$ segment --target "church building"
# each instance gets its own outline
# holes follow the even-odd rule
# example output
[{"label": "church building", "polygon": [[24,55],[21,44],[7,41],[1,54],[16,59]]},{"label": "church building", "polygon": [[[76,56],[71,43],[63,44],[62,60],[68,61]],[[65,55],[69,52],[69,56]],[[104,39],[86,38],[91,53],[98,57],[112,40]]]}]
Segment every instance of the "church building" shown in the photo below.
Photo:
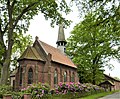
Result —
[{"label": "church building", "polygon": [[63,25],[59,25],[58,38],[56,44],[57,44],[57,48],[54,47],[38,39],[40,38],[36,37],[35,41],[32,46],[28,46],[26,50],[25,50],[21,56],[18,61],[19,62],[19,66],[15,74],[13,75],[11,75],[12,83],[13,85],[14,83],[15,88],[18,89],[24,88],[33,83],[37,83],[39,82],[43,83],[47,83],[49,84],[51,88],[55,88],[56,85],[60,82],[64,82],[66,83],[73,82],[77,83],[79,80],[77,72],[77,68],[75,64],[72,61],[65,53],[65,47],[67,43],[65,39],[64,30]]}]

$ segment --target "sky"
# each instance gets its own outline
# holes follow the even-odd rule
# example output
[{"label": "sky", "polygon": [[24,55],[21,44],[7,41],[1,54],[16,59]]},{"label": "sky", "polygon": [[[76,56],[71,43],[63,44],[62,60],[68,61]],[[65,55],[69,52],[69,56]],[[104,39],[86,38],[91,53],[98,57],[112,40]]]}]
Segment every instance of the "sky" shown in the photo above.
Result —
[{"label": "sky", "polygon": [[[40,40],[46,43],[55,47],[57,47],[56,43],[58,35],[58,28],[59,28],[56,24],[54,28],[53,29],[50,25],[50,20],[45,20],[44,16],[42,16],[44,15],[40,13],[34,17],[33,20],[31,20],[29,29],[28,30],[27,34],[30,34],[32,36],[33,40],[34,43],[34,41],[36,36],[38,36]],[[72,11],[68,16],[67,14],[66,18],[71,20],[74,22],[72,23],[71,23],[70,27],[67,27],[67,29],[64,29],[65,36],[66,40],[70,35],[71,30],[72,31],[74,26],[78,23],[80,22],[79,14],[77,10],[77,7],[76,9],[74,5],[74,11]],[[116,77],[120,78],[120,63],[116,62],[118,61],[112,60],[111,63],[115,66],[112,69],[112,71],[110,70],[106,67],[105,68],[105,74],[109,75],[110,73],[110,76],[115,77]]]}]

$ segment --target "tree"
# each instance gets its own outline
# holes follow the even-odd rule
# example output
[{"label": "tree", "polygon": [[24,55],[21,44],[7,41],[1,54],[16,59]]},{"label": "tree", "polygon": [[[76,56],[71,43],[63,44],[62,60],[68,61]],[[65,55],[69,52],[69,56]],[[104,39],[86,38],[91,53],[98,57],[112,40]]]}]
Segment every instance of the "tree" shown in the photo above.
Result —
[{"label": "tree", "polygon": [[[18,37],[16,36],[21,33],[25,33],[28,29],[30,23],[30,19],[31,19],[40,12],[44,14],[45,19],[51,19],[51,25],[56,22],[57,24],[61,22],[66,23],[64,24],[69,25],[69,21],[62,17],[63,16],[59,13],[63,12],[68,13],[70,10],[67,5],[65,1],[66,0],[61,0],[61,2],[53,0],[1,0],[0,3],[0,39],[0,59],[1,75],[1,79],[0,83],[3,84],[7,84],[10,62],[12,53],[12,49]],[[19,42],[19,39],[18,40]]]},{"label": "tree", "polygon": [[24,52],[28,45],[31,45],[33,43],[32,40],[32,36],[28,35],[24,35],[23,33],[18,33],[20,34],[16,34],[16,36],[14,44],[12,48],[11,62],[10,63],[11,70],[16,69],[19,65],[17,61],[21,54]]},{"label": "tree", "polygon": [[[120,1],[118,0],[71,0],[75,2],[77,7],[78,7],[78,10],[80,14],[80,19],[82,16],[83,20],[84,20],[89,13],[94,13],[96,17],[95,16],[95,20],[94,24],[91,25],[90,28],[92,27],[96,28],[100,25],[101,26],[103,25],[102,29],[103,28],[104,28],[105,25],[102,24],[108,24],[111,26],[109,27],[114,27],[113,30],[113,31],[117,31],[118,33],[118,37],[119,35],[119,30],[120,26],[118,25],[120,21]],[[82,76],[82,72],[81,75],[82,77],[87,78],[86,77],[84,77],[88,75],[84,75]],[[118,54],[117,57],[116,55],[117,59],[119,58]],[[116,22],[116,21],[118,21],[117,25]],[[118,49],[120,49],[119,46]],[[83,72],[85,72],[84,69]],[[120,38],[115,38],[118,39]]]},{"label": "tree", "polygon": [[69,39],[68,38],[67,51],[68,54],[78,66],[78,70],[80,81],[81,82],[90,82],[94,84],[96,84],[100,82],[101,79],[102,81],[102,75],[104,70],[103,67],[107,65],[108,67],[109,65],[108,63],[110,59],[114,58],[119,60],[120,58],[120,21],[119,21],[115,18],[111,17],[107,23],[105,23],[103,22],[98,25],[99,19],[99,17],[101,21],[105,19],[99,16],[98,16],[97,12],[90,12],[92,13],[87,13],[89,14],[85,16],[83,21],[76,25],[71,33],[71,35]]}]

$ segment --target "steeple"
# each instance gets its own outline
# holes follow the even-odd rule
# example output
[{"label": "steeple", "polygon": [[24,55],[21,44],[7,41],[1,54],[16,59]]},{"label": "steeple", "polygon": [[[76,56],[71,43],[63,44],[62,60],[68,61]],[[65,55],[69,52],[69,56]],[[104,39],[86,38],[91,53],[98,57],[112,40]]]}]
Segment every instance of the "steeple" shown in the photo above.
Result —
[{"label": "steeple", "polygon": [[63,53],[65,52],[65,46],[67,43],[65,39],[64,30],[64,28],[62,24],[60,24],[59,27],[58,34],[58,38],[56,44],[57,44],[57,48]]}]

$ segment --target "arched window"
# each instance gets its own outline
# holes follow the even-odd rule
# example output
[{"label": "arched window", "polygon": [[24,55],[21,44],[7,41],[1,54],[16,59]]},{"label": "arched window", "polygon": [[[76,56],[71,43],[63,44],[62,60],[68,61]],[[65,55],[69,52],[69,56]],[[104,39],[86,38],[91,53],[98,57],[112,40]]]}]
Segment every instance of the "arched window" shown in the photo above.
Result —
[{"label": "arched window", "polygon": [[73,83],[75,80],[75,75],[73,71],[72,75],[72,79],[71,79]]},{"label": "arched window", "polygon": [[69,82],[71,82],[71,71],[69,71]]},{"label": "arched window", "polygon": [[54,84],[58,84],[58,74],[57,70],[55,70],[54,75]]},{"label": "arched window", "polygon": [[64,82],[67,82],[67,72],[65,70],[64,75]]},{"label": "arched window", "polygon": [[22,85],[22,74],[23,70],[24,69],[20,68],[20,80],[19,84]]},{"label": "arched window", "polygon": [[33,71],[31,67],[28,72],[28,84],[32,84],[33,82]]}]

